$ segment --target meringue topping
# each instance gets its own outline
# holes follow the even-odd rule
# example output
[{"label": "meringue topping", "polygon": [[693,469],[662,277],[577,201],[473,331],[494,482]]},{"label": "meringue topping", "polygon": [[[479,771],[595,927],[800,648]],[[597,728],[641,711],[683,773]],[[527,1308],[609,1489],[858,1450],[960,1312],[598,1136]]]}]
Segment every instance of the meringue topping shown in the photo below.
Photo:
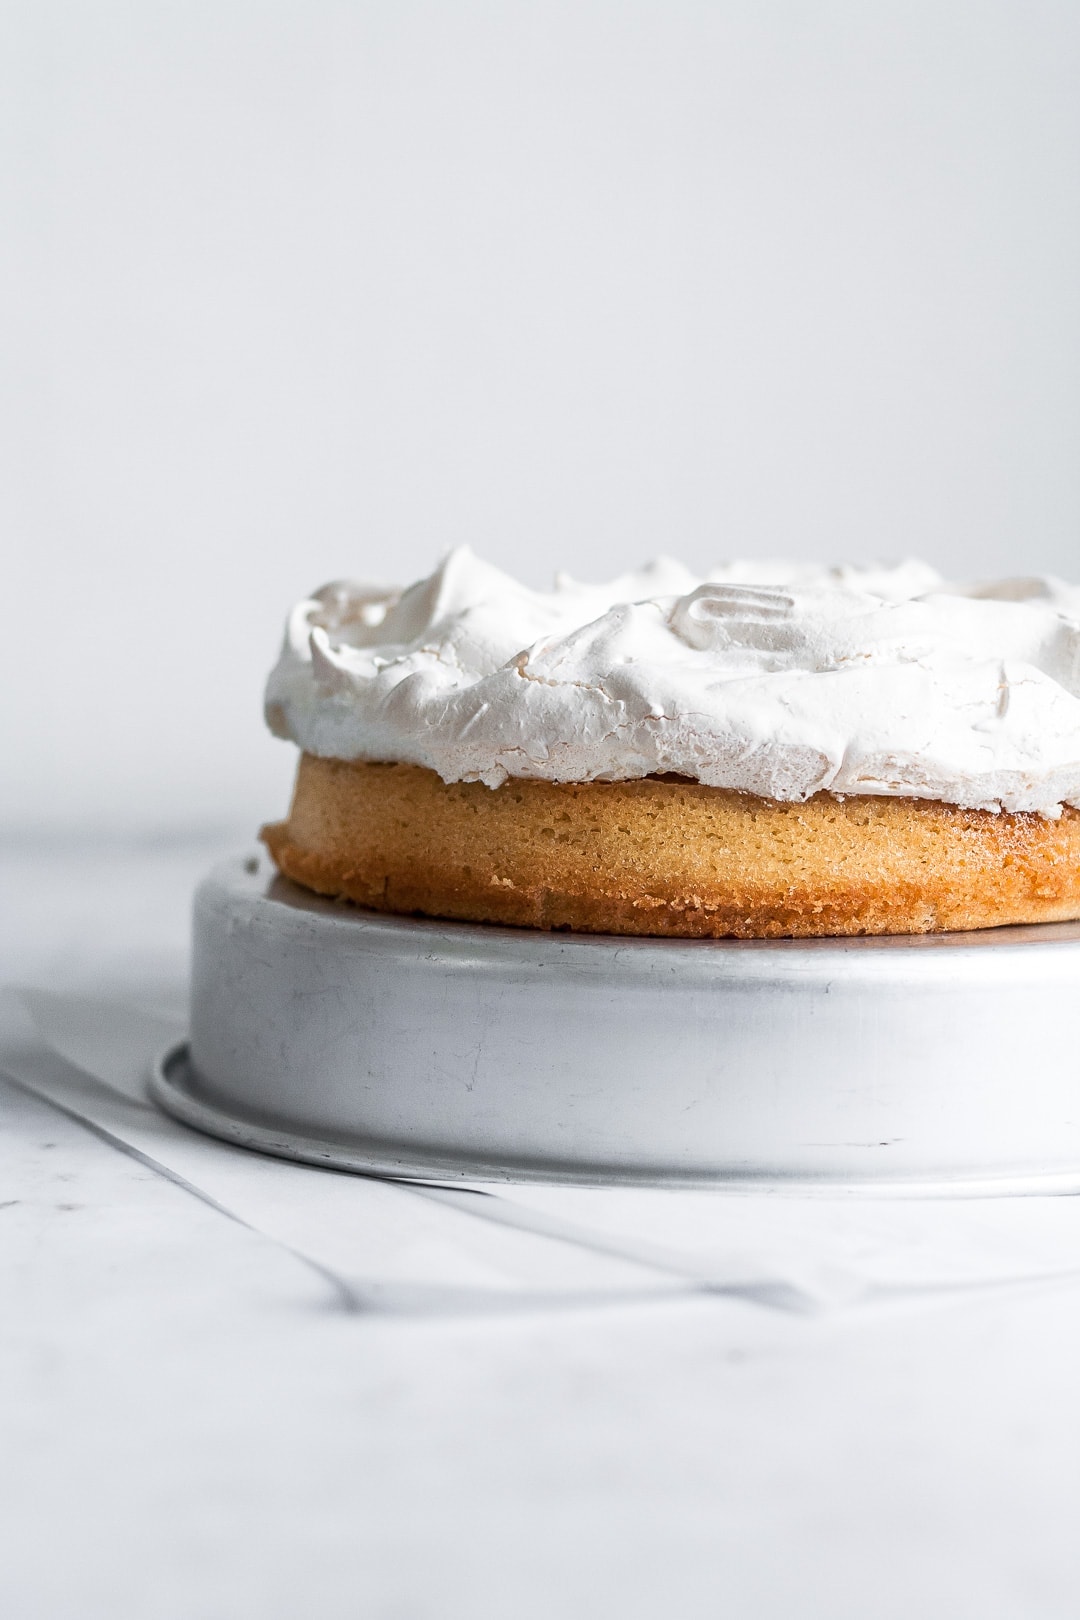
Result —
[{"label": "meringue topping", "polygon": [[918,560],[893,566],[813,568],[779,561],[727,562],[700,578],[666,557],[603,585],[586,585],[560,574],[551,592],[536,592],[460,547],[431,574],[403,591],[337,581],[295,606],[265,696],[270,729],[311,753],[346,760],[401,761],[432,768],[446,781],[478,780],[495,789],[510,777],[563,781],[622,780],[666,772],[778,800],[800,801],[817,792],[920,797],[987,809],[1059,815],[1063,804],[1080,805],[1080,588],[1047,577],[952,585]]}]

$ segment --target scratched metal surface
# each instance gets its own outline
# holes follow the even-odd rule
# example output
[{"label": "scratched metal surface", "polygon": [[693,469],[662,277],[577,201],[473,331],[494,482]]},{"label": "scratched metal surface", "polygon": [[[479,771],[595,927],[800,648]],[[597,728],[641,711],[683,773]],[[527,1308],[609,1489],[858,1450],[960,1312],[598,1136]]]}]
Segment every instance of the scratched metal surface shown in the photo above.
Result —
[{"label": "scratched metal surface", "polygon": [[388,1174],[439,1178],[572,1180],[947,1192],[1080,1189],[1080,1080],[1072,1060],[1080,1033],[1080,924],[908,938],[763,942],[637,940],[555,934],[380,916],[313,897],[276,877],[265,857],[236,858],[218,865],[199,889],[195,912],[190,1049],[171,1053],[154,1080],[158,1101],[192,1125],[269,1152]]}]

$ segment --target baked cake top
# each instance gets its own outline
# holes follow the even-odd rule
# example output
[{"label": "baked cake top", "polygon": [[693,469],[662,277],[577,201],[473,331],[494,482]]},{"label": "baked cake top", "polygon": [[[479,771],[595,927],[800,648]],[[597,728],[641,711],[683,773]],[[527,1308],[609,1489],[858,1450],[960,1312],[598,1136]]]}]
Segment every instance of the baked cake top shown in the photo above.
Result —
[{"label": "baked cake top", "polygon": [[479,780],[495,788],[510,776],[561,781],[616,780],[666,773],[784,801],[804,800],[816,792],[921,797],[974,807],[1059,815],[1063,802],[1080,806],[1080,587],[1041,577],[972,584],[947,583],[927,564],[818,568],[782,562],[728,562],[701,579],[667,558],[600,586],[559,577],[552,592],[535,592],[462,548],[451,552],[432,575],[401,591],[338,581],[295,606],[265,695],[270,729],[322,757],[415,763],[433,769],[446,781]]}]

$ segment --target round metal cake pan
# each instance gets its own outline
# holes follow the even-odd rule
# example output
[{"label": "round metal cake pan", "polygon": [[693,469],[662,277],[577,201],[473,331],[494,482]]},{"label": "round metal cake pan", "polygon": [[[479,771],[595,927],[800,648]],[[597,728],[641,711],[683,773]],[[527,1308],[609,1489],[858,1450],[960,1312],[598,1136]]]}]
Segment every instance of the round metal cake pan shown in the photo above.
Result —
[{"label": "round metal cake pan", "polygon": [[190,1046],[168,1054],[154,1075],[154,1095],[174,1115],[210,1133],[285,1156],[393,1175],[434,1178],[578,1180],[944,1192],[1080,1190],[1080,924],[1047,925],[964,934],[807,941],[656,940],[577,935],[384,916],[316,897],[278,877],[266,855],[224,862],[202,883],[195,904]]}]

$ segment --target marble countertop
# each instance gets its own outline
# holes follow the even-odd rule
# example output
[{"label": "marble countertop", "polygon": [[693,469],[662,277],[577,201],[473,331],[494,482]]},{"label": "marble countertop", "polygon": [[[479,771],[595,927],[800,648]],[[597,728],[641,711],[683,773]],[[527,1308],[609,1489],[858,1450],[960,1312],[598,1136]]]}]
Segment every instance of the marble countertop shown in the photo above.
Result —
[{"label": "marble countertop", "polygon": [[[881,1211],[834,1225],[808,1219],[802,1250],[845,1287],[751,1288],[730,1269],[732,1237],[697,1211],[619,1212],[623,1233],[652,1222],[679,1261],[655,1276],[608,1273],[571,1242],[501,1226],[363,1179],[282,1165],[168,1132],[120,1075],[115,1033],[175,1025],[183,1013],[189,890],[227,840],[187,837],[129,847],[25,843],[3,853],[2,981],[35,988],[37,1057],[12,1055],[0,1085],[0,1404],[3,1414],[0,1610],[22,1620],[251,1620],[587,1615],[908,1620],[914,1615],[1030,1620],[1075,1615],[1080,1563],[1075,1523],[1080,1485],[1080,1200],[1024,1200],[895,1225]],[[739,1253],[792,1260],[791,1233],[743,1213]]]}]

